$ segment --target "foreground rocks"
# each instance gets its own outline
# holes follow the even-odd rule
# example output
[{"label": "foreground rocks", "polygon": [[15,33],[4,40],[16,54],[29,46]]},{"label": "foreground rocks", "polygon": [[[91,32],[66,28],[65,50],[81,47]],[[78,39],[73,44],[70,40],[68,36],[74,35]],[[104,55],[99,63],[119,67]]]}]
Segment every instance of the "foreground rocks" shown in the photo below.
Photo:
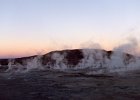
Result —
[{"label": "foreground rocks", "polygon": [[0,75],[0,100],[80,100],[78,99],[85,100],[104,100],[102,99],[111,100],[139,100],[140,98],[140,71],[134,72],[125,73],[124,75],[108,76],[100,76],[86,75],[71,73],[56,71],[51,71],[47,70],[45,71],[32,71],[25,73],[10,73],[4,73]]}]

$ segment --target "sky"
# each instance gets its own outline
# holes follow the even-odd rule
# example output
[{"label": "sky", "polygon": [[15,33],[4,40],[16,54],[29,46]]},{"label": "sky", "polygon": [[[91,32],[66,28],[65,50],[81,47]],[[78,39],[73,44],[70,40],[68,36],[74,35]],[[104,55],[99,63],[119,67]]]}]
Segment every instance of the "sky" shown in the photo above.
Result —
[{"label": "sky", "polygon": [[87,46],[91,47],[95,45],[107,50],[111,50],[116,46],[128,41],[126,39],[131,37],[135,38],[139,43],[140,39],[140,0],[0,0],[0,57],[15,57],[24,56],[48,52],[52,50],[64,49],[81,48]]}]

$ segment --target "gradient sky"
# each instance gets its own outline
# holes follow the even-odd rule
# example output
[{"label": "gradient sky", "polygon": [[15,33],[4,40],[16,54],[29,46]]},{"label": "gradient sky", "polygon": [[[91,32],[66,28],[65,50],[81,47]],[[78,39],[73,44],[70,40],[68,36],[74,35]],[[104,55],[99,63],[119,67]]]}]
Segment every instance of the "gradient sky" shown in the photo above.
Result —
[{"label": "gradient sky", "polygon": [[51,50],[67,48],[77,48],[82,47],[86,45],[90,45],[95,43],[99,43],[103,48],[108,50],[125,41],[126,38],[131,37],[135,37],[139,42],[140,38],[140,0],[0,0],[0,57],[4,57],[23,56],[30,55],[42,52],[47,52]]}]

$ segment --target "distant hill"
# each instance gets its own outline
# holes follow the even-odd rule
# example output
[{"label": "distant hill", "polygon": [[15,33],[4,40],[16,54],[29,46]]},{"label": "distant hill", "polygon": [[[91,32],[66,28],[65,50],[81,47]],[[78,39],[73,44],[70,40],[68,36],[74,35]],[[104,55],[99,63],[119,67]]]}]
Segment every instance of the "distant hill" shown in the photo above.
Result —
[{"label": "distant hill", "polygon": [[[7,59],[0,59],[0,65],[8,65],[9,62],[12,62],[12,64],[24,64],[22,65],[26,64],[26,62],[31,60],[35,58],[38,58],[41,64],[44,65],[54,65],[56,63],[62,62],[66,64],[67,65],[71,65],[69,66],[73,67],[79,64],[83,58],[84,59],[86,60],[93,59],[91,58],[87,58],[85,59],[85,56],[89,57],[87,56],[93,57],[93,58],[96,62],[96,60],[98,61],[100,60],[111,59],[112,55],[115,54],[114,51],[110,51],[95,49],[73,49],[71,50],[67,50],[57,51],[53,51],[46,54],[40,56],[36,55],[32,56],[19,58]],[[123,56],[123,61],[125,64],[129,63],[129,61],[133,59],[133,61],[135,57],[133,55],[125,53],[117,52],[119,53],[121,53],[119,54]],[[100,57],[99,58],[97,57],[99,54]],[[96,55],[97,53],[98,55]]]}]

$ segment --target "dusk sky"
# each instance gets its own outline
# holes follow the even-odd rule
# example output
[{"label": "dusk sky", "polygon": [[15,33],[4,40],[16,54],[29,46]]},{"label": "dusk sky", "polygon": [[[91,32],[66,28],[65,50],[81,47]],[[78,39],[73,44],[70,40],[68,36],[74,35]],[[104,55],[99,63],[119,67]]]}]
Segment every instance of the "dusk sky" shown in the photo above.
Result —
[{"label": "dusk sky", "polygon": [[136,38],[140,43],[140,0],[0,0],[0,57],[8,57],[25,56],[34,54],[42,52],[44,53],[53,50],[73,48],[79,48],[97,43],[100,44],[103,49],[109,50],[120,44],[127,42],[127,38],[131,37]]}]

